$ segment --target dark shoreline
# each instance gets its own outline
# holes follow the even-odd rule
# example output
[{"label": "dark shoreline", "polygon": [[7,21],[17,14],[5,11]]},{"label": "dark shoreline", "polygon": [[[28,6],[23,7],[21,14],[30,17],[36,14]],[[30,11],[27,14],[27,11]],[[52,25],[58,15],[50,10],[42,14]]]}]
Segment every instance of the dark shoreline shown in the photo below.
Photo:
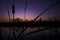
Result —
[{"label": "dark shoreline", "polygon": [[43,27],[52,27],[53,28],[60,27],[60,20],[59,22],[57,21],[51,21],[53,22],[47,21],[43,21],[39,22],[3,22],[1,23],[0,21],[0,27],[26,27],[24,26],[29,27],[38,27],[42,26]]}]

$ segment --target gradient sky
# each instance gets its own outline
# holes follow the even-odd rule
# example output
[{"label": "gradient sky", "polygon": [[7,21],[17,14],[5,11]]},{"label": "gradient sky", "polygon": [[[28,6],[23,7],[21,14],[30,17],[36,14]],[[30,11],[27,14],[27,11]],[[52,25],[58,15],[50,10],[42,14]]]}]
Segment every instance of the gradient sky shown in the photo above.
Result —
[{"label": "gradient sky", "polygon": [[[39,14],[48,8],[53,4],[59,1],[60,0],[28,0],[28,3],[26,13],[26,18],[29,19],[33,19],[39,15]],[[25,2],[27,0],[15,0],[14,5],[15,3],[15,18],[18,18],[16,17],[24,19],[24,14]],[[58,20],[60,17],[60,4],[59,4],[55,6],[54,7],[47,11],[42,15],[40,17],[43,19],[45,19],[57,17]],[[0,0],[0,19],[4,19],[2,20],[7,19],[8,19],[8,15],[7,6],[7,0]],[[8,0],[9,14],[10,12],[11,19],[12,17],[12,0]]]}]

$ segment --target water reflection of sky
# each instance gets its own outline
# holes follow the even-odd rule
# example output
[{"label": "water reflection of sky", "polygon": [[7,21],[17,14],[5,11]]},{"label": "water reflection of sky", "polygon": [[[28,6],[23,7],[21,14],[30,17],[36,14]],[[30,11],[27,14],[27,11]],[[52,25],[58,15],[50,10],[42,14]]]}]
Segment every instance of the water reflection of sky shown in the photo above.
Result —
[{"label": "water reflection of sky", "polygon": [[[25,35],[24,38],[25,40],[29,40],[31,36],[32,39],[38,39],[36,40],[43,38],[41,37],[45,38],[43,37],[47,38],[51,37],[52,38],[55,36],[56,32],[54,28],[53,29],[49,30],[51,29],[47,29],[39,32],[28,34],[30,35]],[[3,29],[1,30],[2,34],[6,40],[7,36],[8,38],[9,33],[8,29],[10,28],[6,29],[8,28],[4,28],[4,31]],[[38,28],[30,28],[32,29],[29,28],[24,32],[25,34],[28,33],[38,30]],[[15,30],[16,37],[19,35],[22,29],[20,29],[17,31]],[[60,34],[60,28],[56,29],[58,30],[57,33],[58,31],[57,35],[59,38]],[[10,34],[13,39],[13,36],[12,32],[13,34],[12,30]]]}]

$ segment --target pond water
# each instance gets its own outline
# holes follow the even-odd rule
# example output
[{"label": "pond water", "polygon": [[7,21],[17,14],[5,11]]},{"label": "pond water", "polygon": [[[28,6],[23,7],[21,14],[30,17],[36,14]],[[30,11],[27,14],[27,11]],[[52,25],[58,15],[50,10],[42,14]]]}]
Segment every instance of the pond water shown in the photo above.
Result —
[{"label": "pond water", "polygon": [[[3,38],[3,40],[8,40],[10,36],[10,40],[16,40],[14,39],[13,31],[15,33],[15,36],[17,38],[17,40],[21,39],[20,40],[49,40],[49,39],[56,39],[56,40],[59,40],[60,38],[59,37],[60,37],[60,28],[57,28],[57,29],[56,28],[51,28],[51,29],[45,29],[45,27],[39,27],[39,28],[37,27],[30,28],[29,26],[24,32],[21,33],[21,31],[23,31],[26,27],[23,29],[23,27],[19,28],[18,27],[15,27],[15,30],[14,30],[14,27],[0,27],[0,33],[2,35]],[[42,29],[45,29],[45,30],[42,30]],[[19,36],[19,39],[17,37]],[[40,32],[39,30],[41,30]],[[21,35],[20,35],[21,34]],[[19,36],[20,35],[20,36]]]}]

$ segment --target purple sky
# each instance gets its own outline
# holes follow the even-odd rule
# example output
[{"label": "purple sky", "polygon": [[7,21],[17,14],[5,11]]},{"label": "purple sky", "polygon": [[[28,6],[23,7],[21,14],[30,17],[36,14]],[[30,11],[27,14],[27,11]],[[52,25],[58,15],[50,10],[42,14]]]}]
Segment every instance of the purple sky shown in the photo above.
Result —
[{"label": "purple sky", "polygon": [[[59,1],[60,0],[28,0],[27,8],[25,9],[27,9],[26,12],[26,18],[29,19],[34,19],[36,17],[42,12],[48,8],[53,4]],[[27,0],[15,0],[14,5],[15,3],[15,18],[18,18],[16,17],[24,19],[24,14],[25,2]],[[45,19],[57,17],[59,20],[60,14],[60,4],[59,4],[55,6],[54,7],[47,11],[42,15],[39,17],[42,17],[42,19]],[[8,19],[7,6],[7,0],[0,0],[0,19]],[[12,17],[12,0],[8,0],[9,14],[10,12],[11,19]]]}]

